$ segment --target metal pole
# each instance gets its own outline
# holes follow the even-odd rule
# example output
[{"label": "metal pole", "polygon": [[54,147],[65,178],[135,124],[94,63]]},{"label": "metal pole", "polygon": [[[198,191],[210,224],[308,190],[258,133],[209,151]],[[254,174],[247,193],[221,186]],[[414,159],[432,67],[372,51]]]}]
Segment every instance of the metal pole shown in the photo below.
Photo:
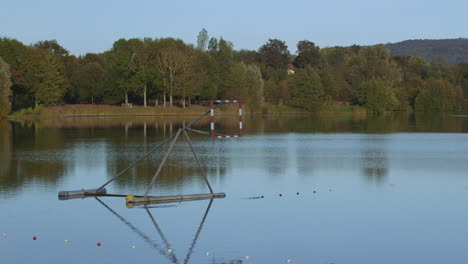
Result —
[{"label": "metal pole", "polygon": [[176,136],[174,135],[166,139],[158,145],[149,151],[150,152],[145,153],[142,157],[135,161],[130,165],[119,173],[114,177],[109,180],[95,191],[98,192],[110,183],[119,177],[124,173],[137,164],[152,153],[168,142],[173,138]]},{"label": "metal pole", "polygon": [[145,199],[153,186],[158,176],[168,157],[170,153],[182,130],[183,129],[178,129],[177,134],[176,132],[175,137],[171,143],[168,150],[165,155],[158,168],[154,176],[149,185],[147,190],[144,195]]},{"label": "metal pole", "polygon": [[189,136],[185,129],[183,132],[187,139],[187,141],[189,145],[191,150],[200,170],[201,174],[202,174],[209,189],[211,194],[213,194],[213,191],[211,186],[207,178],[206,174],[201,165],[201,163],[198,158],[192,144]]}]

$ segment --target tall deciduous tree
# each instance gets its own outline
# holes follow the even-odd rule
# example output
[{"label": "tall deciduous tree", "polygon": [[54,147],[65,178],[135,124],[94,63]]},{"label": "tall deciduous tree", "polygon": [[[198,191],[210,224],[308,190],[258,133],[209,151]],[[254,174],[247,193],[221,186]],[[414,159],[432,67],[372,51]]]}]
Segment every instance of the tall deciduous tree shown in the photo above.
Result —
[{"label": "tall deciduous tree", "polygon": [[55,104],[57,102],[62,99],[65,92],[65,77],[63,73],[63,65],[59,59],[48,50],[33,49],[34,54],[28,66],[27,81],[28,86],[32,88],[34,100],[36,106],[41,102],[47,105]]},{"label": "tall deciduous tree", "polygon": [[31,48],[26,46],[17,40],[5,38],[0,38],[0,55],[4,60],[9,65],[10,69],[12,85],[12,103],[13,107],[16,105],[28,105],[31,103],[30,96],[30,87],[27,87],[26,82],[26,77],[28,66],[28,62],[32,53],[30,52]]},{"label": "tall deciduous tree", "polygon": [[206,50],[209,38],[207,30],[204,27],[199,33],[197,39],[197,49],[202,50],[200,51],[204,51]]},{"label": "tall deciduous tree", "polygon": [[10,71],[9,66],[0,56],[0,117],[8,115],[8,114],[11,110],[11,104],[10,100],[11,92],[11,86]]},{"label": "tall deciduous tree", "polygon": [[259,52],[260,59],[262,63],[269,67],[272,67],[276,69],[286,69],[289,63],[289,58],[290,54],[287,46],[284,41],[276,39],[269,39],[267,43],[260,47]]},{"label": "tall deciduous tree", "polygon": [[389,87],[396,88],[401,84],[402,78],[402,74],[395,61],[391,59],[390,51],[380,44],[379,46],[361,48],[357,49],[358,54],[350,59],[348,63],[348,70],[346,74],[346,79],[351,85],[352,91],[351,91],[353,103],[358,103],[357,93],[363,83],[374,79],[382,81]]},{"label": "tall deciduous tree", "polygon": [[296,67],[301,68],[306,68],[304,67],[309,66],[313,67],[318,65],[320,61],[320,50],[318,46],[316,46],[313,42],[306,40],[302,40],[304,41],[299,41],[297,45],[297,51],[298,55],[295,59],[293,63]]},{"label": "tall deciduous tree", "polygon": [[137,69],[135,69],[133,60],[135,56],[140,49],[143,44],[141,40],[137,39],[131,39],[127,40],[121,39],[114,43],[113,47],[111,51],[111,64],[115,73],[117,78],[116,82],[120,93],[124,96],[125,104],[128,105],[128,96],[130,92],[134,92],[137,88],[133,80],[137,72]]},{"label": "tall deciduous tree", "polygon": [[[183,78],[185,74],[187,74],[190,68],[193,64],[193,52],[191,48],[187,46],[181,41],[174,42],[174,44],[160,49],[155,59],[159,69],[164,76],[167,76],[169,83],[169,92],[170,106],[174,105],[173,104],[173,97],[174,93],[177,93],[176,89],[181,87],[177,87],[177,83],[178,79]],[[179,95],[184,93],[183,90]]]},{"label": "tall deciduous tree", "polygon": [[102,82],[104,75],[104,70],[101,64],[97,62],[88,62],[90,63],[85,63],[79,68],[75,74],[75,84],[78,88],[79,94],[80,99],[90,99],[91,103],[94,104],[96,96],[103,94],[100,89],[102,86]]},{"label": "tall deciduous tree", "polygon": [[245,86],[247,87],[248,97],[245,101],[250,105],[252,109],[259,109],[262,107],[264,100],[264,82],[259,68],[255,65],[247,65],[246,69],[245,80]]}]

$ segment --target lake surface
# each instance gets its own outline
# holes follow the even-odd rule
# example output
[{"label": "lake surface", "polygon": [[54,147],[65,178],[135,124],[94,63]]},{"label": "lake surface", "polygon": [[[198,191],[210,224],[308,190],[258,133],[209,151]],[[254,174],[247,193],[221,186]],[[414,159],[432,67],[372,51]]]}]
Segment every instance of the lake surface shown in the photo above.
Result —
[{"label": "lake surface", "polygon": [[[245,119],[245,136],[237,139],[214,139],[191,133],[192,140],[215,192],[225,192],[228,197],[221,199],[127,208],[124,198],[102,197],[59,201],[56,195],[59,191],[98,187],[193,118],[186,119],[146,117],[73,118],[35,122],[0,122],[0,263],[289,263],[364,263],[468,263],[468,115],[391,115],[369,118],[362,115],[344,115],[324,114],[315,116],[252,116]],[[179,140],[150,195],[209,193],[185,141]],[[107,187],[108,193],[143,195],[167,147],[139,164]],[[236,134],[238,124],[235,117],[218,118],[217,133]],[[209,120],[204,119],[193,128],[209,131]]]}]

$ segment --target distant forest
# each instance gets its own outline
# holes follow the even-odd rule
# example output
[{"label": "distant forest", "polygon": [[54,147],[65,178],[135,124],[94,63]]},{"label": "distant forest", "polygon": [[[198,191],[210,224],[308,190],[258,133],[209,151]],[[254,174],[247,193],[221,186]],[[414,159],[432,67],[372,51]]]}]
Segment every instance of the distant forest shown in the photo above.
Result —
[{"label": "distant forest", "polygon": [[455,65],[463,63],[468,64],[468,38],[459,38],[459,39],[423,40],[408,40],[396,43],[386,44],[385,46],[390,49],[392,55],[419,56],[429,61],[437,61],[441,63],[447,63],[453,65]]},{"label": "distant forest", "polygon": [[[297,54],[291,54],[285,42],[277,39],[270,39],[256,50],[235,50],[233,43],[222,38],[210,37],[204,28],[198,35],[197,44],[188,44],[179,39],[167,38],[119,39],[105,52],[75,56],[54,40],[40,41],[31,45],[26,45],[14,39],[0,38],[0,115],[6,116],[11,110],[47,105],[68,104],[84,104],[133,105],[169,107],[188,107],[203,100],[224,98],[242,100],[251,110],[262,111],[273,105],[285,105],[305,111],[317,111],[338,105],[356,105],[375,113],[390,111],[461,111],[467,107],[464,95],[468,95],[468,64],[451,65],[438,60],[428,61],[418,56],[398,55],[394,57],[384,45],[365,47],[360,46],[320,48],[311,41],[304,40],[297,43]],[[456,49],[450,54],[463,54]]]}]

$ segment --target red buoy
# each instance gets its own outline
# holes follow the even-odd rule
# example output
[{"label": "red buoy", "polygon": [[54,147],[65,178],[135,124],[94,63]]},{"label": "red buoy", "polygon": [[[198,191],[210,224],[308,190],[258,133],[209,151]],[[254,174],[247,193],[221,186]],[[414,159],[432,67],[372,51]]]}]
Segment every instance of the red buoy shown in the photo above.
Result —
[{"label": "red buoy", "polygon": [[37,240],[37,237],[35,236],[34,235],[33,240]]},{"label": "red buoy", "polygon": [[98,241],[97,246],[101,246],[103,245],[99,242]]}]

